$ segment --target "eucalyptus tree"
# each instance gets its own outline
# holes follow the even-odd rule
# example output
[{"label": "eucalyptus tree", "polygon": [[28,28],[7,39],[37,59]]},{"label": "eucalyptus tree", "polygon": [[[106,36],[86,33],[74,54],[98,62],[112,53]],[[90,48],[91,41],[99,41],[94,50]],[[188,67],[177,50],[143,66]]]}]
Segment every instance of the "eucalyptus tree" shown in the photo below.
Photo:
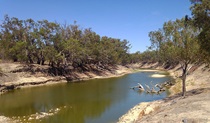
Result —
[{"label": "eucalyptus tree", "polygon": [[11,57],[14,61],[16,59],[10,55],[9,49],[14,46],[14,43],[16,42],[13,41],[14,37],[13,33],[12,29],[13,31],[13,25],[11,21],[11,18],[7,15],[5,15],[4,18],[3,23],[1,25],[1,41],[0,39],[1,46],[0,44],[1,49],[1,53],[2,53],[1,57],[5,59],[10,59]]},{"label": "eucalyptus tree", "polygon": [[133,63],[138,63],[142,62],[142,56],[141,58],[142,54],[140,51],[137,51],[137,52],[129,54],[128,62],[132,64]]},{"label": "eucalyptus tree", "polygon": [[27,47],[26,45],[27,43],[25,39],[26,37],[24,24],[23,26],[23,20],[18,20],[20,19],[13,17],[14,18],[10,18],[7,14],[2,24],[1,25],[1,40],[2,50],[0,51],[4,52],[7,57],[13,59],[15,61],[23,61],[27,60]]},{"label": "eucalyptus tree", "polygon": [[2,32],[0,32],[0,59],[4,59],[2,60],[8,59],[7,54],[8,56],[8,53],[6,49],[9,48],[8,43],[7,44],[5,39],[4,41],[4,36]]},{"label": "eucalyptus tree", "polygon": [[[38,36],[37,45],[37,49],[38,49],[36,54],[37,56],[37,63],[40,64],[45,64],[43,63],[47,60],[53,60],[51,59],[46,59],[45,55],[49,53],[50,52],[52,52],[49,49],[55,48],[56,49],[52,51],[55,51],[58,50],[59,41],[60,35],[58,33],[59,28],[59,24],[53,22],[49,22],[46,20],[41,20],[43,21],[38,21],[38,26],[39,24],[38,30],[39,38]],[[46,47],[46,51],[45,49]],[[58,52],[59,54],[59,51]]]},{"label": "eucalyptus tree", "polygon": [[188,71],[191,67],[190,64],[195,63],[199,61],[199,46],[198,42],[197,37],[199,33],[198,29],[194,27],[192,21],[188,19],[187,15],[186,17],[181,19],[182,20],[177,19],[176,21],[171,21],[164,23],[163,29],[161,29],[162,33],[161,36],[163,40],[161,41],[162,43],[161,44],[155,40],[159,39],[159,38],[153,35],[155,37],[151,37],[152,40],[151,41],[153,45],[155,44],[159,51],[162,50],[165,52],[164,55],[166,62],[168,62],[168,60],[173,59],[170,61],[177,62],[181,65],[182,71],[181,80],[182,78],[182,95],[185,96],[186,90],[186,79],[188,72]]},{"label": "eucalyptus tree", "polygon": [[34,37],[35,31],[35,23],[32,19],[24,20],[20,20],[17,18],[13,17],[11,18],[7,15],[6,15],[2,24],[1,25],[1,39],[0,44],[1,42],[1,47],[2,57],[8,59],[12,59],[15,61],[21,61],[26,62],[33,63],[33,55],[35,48],[36,44],[35,43],[35,39],[38,37]]},{"label": "eucalyptus tree", "polygon": [[199,39],[199,43],[201,46],[201,50],[205,57],[205,59],[209,60],[208,62],[210,63],[210,57],[209,59],[210,53],[210,1],[208,0],[192,0],[190,1],[194,4],[193,5],[191,8],[192,13],[193,17],[192,18],[196,27],[200,28],[201,31],[198,37]]},{"label": "eucalyptus tree", "polygon": [[11,24],[10,21],[11,19],[7,16],[9,15],[5,15],[4,18],[4,20],[0,26],[1,27],[0,38],[0,42],[1,46],[0,44],[1,55],[1,59],[9,59],[12,57],[9,57],[9,53],[8,48],[9,50],[12,46],[12,42],[11,44],[12,38],[12,34],[10,32],[10,28]]},{"label": "eucalyptus tree", "polygon": [[147,50],[142,53],[141,52],[140,59],[141,57],[141,62],[145,62],[152,63],[159,61],[159,59],[157,57],[157,51],[156,50],[148,49]]},{"label": "eucalyptus tree", "polygon": [[101,38],[101,46],[100,50],[102,54],[101,58],[104,59],[101,61],[106,63],[104,64],[123,64],[123,62],[127,62],[126,57],[128,57],[127,54],[128,56],[128,51],[130,48],[129,42],[126,40],[122,40],[113,38],[109,38],[105,36]]},{"label": "eucalyptus tree", "polygon": [[26,19],[28,20],[23,20],[24,28],[25,28],[24,33],[24,40],[23,40],[26,44],[27,47],[26,48],[27,61],[25,62],[33,63],[37,60],[36,59],[37,54],[36,56],[37,48],[37,42],[39,39],[38,28],[38,24],[32,19]]},{"label": "eucalyptus tree", "polygon": [[160,62],[164,62],[165,58],[164,55],[165,57],[164,53],[165,53],[163,46],[164,40],[163,31],[160,29],[156,31],[153,31],[149,32],[150,42],[151,40],[151,47],[150,45],[149,49],[154,49],[157,51],[153,53],[157,54],[154,56],[158,57],[154,59],[156,59]]},{"label": "eucalyptus tree", "polygon": [[98,58],[100,56],[95,54],[96,49],[98,51],[101,44],[100,43],[100,36],[93,31],[92,32],[91,28],[86,28],[88,29],[84,29],[84,31],[83,31],[81,40],[80,41],[82,49],[83,47],[82,53],[83,57],[83,61],[87,64],[91,63],[91,61],[96,63],[98,62]]},{"label": "eucalyptus tree", "polygon": [[50,66],[55,70],[64,66],[72,65],[75,68],[81,68],[83,69],[85,65],[91,65],[102,66],[102,67],[110,65],[123,64],[129,63],[129,59],[130,57],[128,53],[130,48],[130,44],[127,40],[123,40],[107,37],[101,37],[89,28],[87,29],[81,29],[79,25],[76,24],[76,22],[72,25],[61,25],[57,23],[53,22],[49,22],[48,20],[35,21],[31,19],[24,20],[20,20],[14,17],[10,18],[10,17],[6,15],[3,22],[0,27],[0,59],[12,59],[13,61],[17,61],[30,63],[45,64],[45,61],[48,61]]},{"label": "eucalyptus tree", "polygon": [[128,54],[131,47],[131,45],[128,40],[124,39],[125,40],[119,40],[120,45],[118,46],[120,47],[116,46],[118,47],[118,51],[117,51],[119,55],[118,56],[120,60],[119,59],[120,64],[124,65],[128,63],[129,63],[129,54]]}]

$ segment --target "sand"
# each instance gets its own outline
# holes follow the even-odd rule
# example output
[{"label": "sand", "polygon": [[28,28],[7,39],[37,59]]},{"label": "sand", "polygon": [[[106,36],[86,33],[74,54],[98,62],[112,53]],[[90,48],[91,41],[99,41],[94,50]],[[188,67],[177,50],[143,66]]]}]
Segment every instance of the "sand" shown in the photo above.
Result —
[{"label": "sand", "polygon": [[158,74],[155,74],[151,75],[151,77],[156,78],[161,78],[166,77],[166,75]]},{"label": "sand", "polygon": [[[176,95],[181,92],[181,81],[178,79],[176,84],[170,88],[171,96],[165,100],[161,100],[150,102],[144,102],[137,105],[129,111],[119,119],[119,123],[125,123],[142,122],[140,123],[149,122],[159,123],[172,122],[179,122],[186,121],[198,123],[201,122],[210,122],[209,115],[210,117],[210,100],[209,102],[210,92],[209,90],[210,86],[210,78],[209,69],[204,66],[206,65],[201,65],[193,72],[188,75],[186,84],[187,90],[187,97],[183,99],[180,95]],[[18,70],[24,67],[22,64],[6,63],[0,63],[0,67],[1,67],[6,76],[1,77],[0,80],[1,87],[6,86],[16,85],[20,87],[29,87],[33,86],[50,84],[63,82],[67,82],[65,77],[54,77],[46,76],[42,74],[35,74],[35,75],[25,72],[20,72],[14,73],[10,71]],[[158,72],[151,77],[163,77],[166,75],[159,74],[158,71],[163,69],[163,67],[156,64],[134,64],[127,67],[121,66],[117,66],[114,70],[110,71],[103,71],[103,74],[99,75],[91,72],[79,73],[75,72],[74,75],[78,77],[72,81],[78,81],[92,79],[108,78],[113,77],[118,77],[135,71],[150,72]],[[180,75],[181,71],[177,65],[175,68],[168,70],[172,76],[176,78]],[[10,123],[15,122],[8,118],[0,115],[0,122]],[[138,70],[139,66],[146,69]],[[156,70],[150,70],[152,69],[158,69]]]},{"label": "sand", "polygon": [[[192,72],[188,75],[186,85],[187,89],[187,93],[185,98],[182,97],[180,91],[181,93],[181,80],[177,78],[177,81],[175,85],[170,88],[171,96],[165,99],[151,102],[143,102],[137,105],[129,111],[119,119],[118,123],[166,123],[164,122],[171,123],[179,123],[183,122],[196,123],[210,123],[210,88],[210,78],[209,69],[204,66],[206,65],[202,65],[200,66],[196,66],[196,70]],[[168,71],[172,74],[171,75],[175,77],[182,73],[181,72],[178,65],[176,67]],[[157,66],[154,64],[150,65],[146,64],[145,67]],[[162,69],[160,66],[157,67]]]}]

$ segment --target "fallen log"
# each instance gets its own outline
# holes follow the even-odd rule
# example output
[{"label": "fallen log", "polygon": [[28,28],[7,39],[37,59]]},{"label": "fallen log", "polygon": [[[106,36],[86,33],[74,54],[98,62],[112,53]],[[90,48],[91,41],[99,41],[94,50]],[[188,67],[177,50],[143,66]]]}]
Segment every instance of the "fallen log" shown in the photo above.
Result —
[{"label": "fallen log", "polygon": [[144,91],[144,87],[139,83],[138,82],[138,86],[131,87],[130,89],[134,89],[137,88],[142,91]]}]

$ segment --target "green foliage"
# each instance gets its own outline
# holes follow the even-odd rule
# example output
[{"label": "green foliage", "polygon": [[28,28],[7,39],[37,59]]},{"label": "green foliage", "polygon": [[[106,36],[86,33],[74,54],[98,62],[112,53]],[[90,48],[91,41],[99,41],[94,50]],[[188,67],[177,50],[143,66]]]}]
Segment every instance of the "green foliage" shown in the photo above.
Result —
[{"label": "green foliage", "polygon": [[192,18],[194,22],[194,25],[199,28],[200,28],[201,32],[198,37],[199,38],[199,42],[201,46],[202,55],[204,55],[206,59],[206,60],[210,61],[209,59],[210,53],[210,1],[208,0],[201,0],[197,1],[190,1],[194,4],[193,5],[191,8],[192,13],[193,17]]},{"label": "green foliage", "polygon": [[158,58],[157,51],[153,50],[146,50],[146,51],[142,53],[140,57],[143,62],[149,62],[153,63],[158,61],[158,60],[157,56]]},{"label": "green foliage", "polygon": [[183,96],[184,96],[186,92],[186,88],[185,84],[187,72],[188,72],[189,64],[198,62],[200,60],[201,56],[199,53],[200,46],[198,42],[197,37],[199,33],[199,29],[194,26],[192,21],[188,19],[187,15],[186,17],[181,19],[181,20],[177,19],[176,21],[169,21],[164,23],[163,28],[158,30],[159,31],[150,32],[149,34],[151,42],[151,49],[155,49],[153,50],[157,52],[157,59],[162,62],[169,63],[169,64],[180,63],[180,64],[182,68],[182,77],[183,89],[182,87],[183,92]]},{"label": "green foliage", "polygon": [[193,26],[191,21],[187,21],[183,18],[184,19],[174,21],[170,21],[165,23],[164,22],[163,29],[159,29],[158,31],[150,32],[150,37],[152,46],[150,47],[154,49],[158,52],[158,58],[160,61],[167,62],[185,62],[189,64],[190,63],[196,62],[198,60],[198,56],[197,59],[194,57],[198,55],[200,46],[199,46],[197,38],[199,30]]},{"label": "green foliage", "polygon": [[210,63],[210,7],[210,1],[208,0],[189,0],[191,1],[193,5],[191,8],[193,17],[191,19],[187,16],[185,16],[185,18],[174,20],[176,21],[169,21],[164,23],[163,28],[160,29],[156,31],[151,31],[149,34],[151,45],[148,50],[141,54],[142,56],[142,60],[145,60],[150,62],[153,61],[165,63],[169,63],[170,65],[180,63],[183,71],[182,74],[183,91],[183,95],[185,95],[186,88],[185,87],[186,76],[189,68],[189,64],[193,63],[202,62],[206,62]]},{"label": "green foliage", "polygon": [[15,43],[14,46],[9,49],[9,54],[12,59],[19,59],[21,61],[26,61],[27,59],[26,53],[27,55],[26,51],[27,53],[26,49],[27,45],[26,42],[20,41],[19,41]]},{"label": "green foliage", "polygon": [[5,19],[1,25],[0,38],[0,59],[10,59],[22,62],[44,64],[47,60],[52,67],[59,67],[62,65],[71,65],[75,68],[90,64],[100,65],[107,66],[105,65],[125,64],[130,62],[128,51],[130,47],[128,40],[123,40],[107,37],[101,37],[94,32],[90,29],[86,29],[82,30],[75,22],[73,25],[62,25],[52,22],[46,21],[48,20],[35,21],[31,19],[24,20],[20,20],[17,18],[11,18],[6,15]]}]

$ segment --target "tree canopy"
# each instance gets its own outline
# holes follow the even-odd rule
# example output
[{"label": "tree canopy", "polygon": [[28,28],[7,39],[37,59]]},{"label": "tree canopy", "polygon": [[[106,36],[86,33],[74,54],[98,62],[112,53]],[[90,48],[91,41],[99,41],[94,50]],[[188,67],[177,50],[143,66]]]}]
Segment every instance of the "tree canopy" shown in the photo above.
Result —
[{"label": "tree canopy", "polygon": [[185,83],[187,72],[189,68],[189,64],[198,62],[199,58],[198,55],[200,47],[199,43],[198,42],[197,37],[199,33],[199,29],[194,26],[192,20],[191,20],[186,16],[187,17],[180,19],[175,20],[177,21],[169,21],[164,23],[163,28],[156,31],[149,32],[149,36],[151,41],[151,46],[150,48],[155,50],[157,55],[157,59],[159,62],[163,62],[173,64],[179,63],[181,65],[183,72],[182,71],[183,88],[183,95],[185,95],[186,88],[185,87]]},{"label": "tree canopy", "polygon": [[193,4],[191,8],[192,14],[192,18],[194,21],[194,25],[200,29],[201,31],[198,37],[199,38],[199,42],[202,48],[201,47],[202,55],[203,53],[205,57],[209,62],[210,48],[210,1],[208,0],[191,0],[192,4]]},{"label": "tree canopy", "polygon": [[85,29],[81,29],[81,27],[75,23],[71,25],[64,24],[64,25],[54,22],[50,22],[46,20],[36,21],[32,19],[23,20],[13,17],[11,18],[7,15],[6,15],[3,22],[0,27],[1,28],[0,35],[0,59],[6,60],[10,60],[29,63],[35,63],[42,64],[49,63],[50,66],[55,67],[60,67],[60,65],[70,65],[74,67],[74,68],[81,67],[88,64],[103,65],[101,66],[120,64],[125,64],[130,62],[128,58],[130,57],[128,52],[130,48],[130,45],[128,41],[109,37],[105,36],[101,36],[97,34],[89,28]]}]

